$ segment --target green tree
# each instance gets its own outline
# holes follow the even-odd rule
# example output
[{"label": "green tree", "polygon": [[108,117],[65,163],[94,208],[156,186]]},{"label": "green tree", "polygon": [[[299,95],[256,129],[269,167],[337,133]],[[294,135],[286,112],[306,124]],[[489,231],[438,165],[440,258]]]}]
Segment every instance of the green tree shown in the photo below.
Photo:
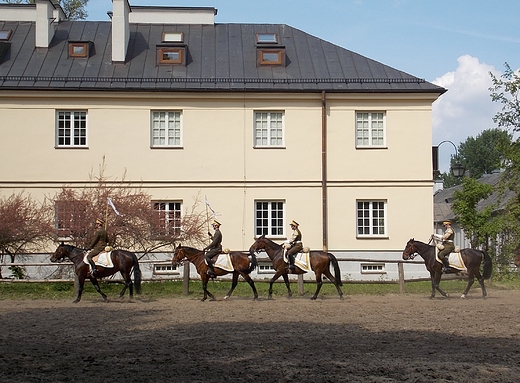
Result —
[{"label": "green tree", "polygon": [[499,226],[493,218],[493,211],[495,206],[489,205],[482,209],[477,208],[478,203],[491,195],[493,191],[492,185],[482,183],[470,177],[465,177],[462,181],[462,189],[454,192],[452,209],[457,217],[457,223],[463,228],[467,238],[470,240],[472,248],[482,245],[488,246],[488,238],[494,238],[499,231]]},{"label": "green tree", "polygon": [[[58,4],[61,6],[65,14],[69,20],[80,20],[88,18],[88,14],[85,9],[85,8],[89,0],[53,0],[53,3]],[[14,4],[31,3],[35,3],[35,0],[0,0],[1,1],[7,3]]]}]

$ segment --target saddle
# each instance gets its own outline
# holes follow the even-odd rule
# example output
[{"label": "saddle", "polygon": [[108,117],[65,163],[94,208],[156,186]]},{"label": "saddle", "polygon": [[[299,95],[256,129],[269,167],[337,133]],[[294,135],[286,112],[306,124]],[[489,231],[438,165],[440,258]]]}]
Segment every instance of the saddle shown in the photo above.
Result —
[{"label": "saddle", "polygon": [[[310,264],[310,260],[309,253],[310,255],[310,250],[308,247],[304,247],[301,252],[295,254],[294,265],[300,268],[303,272],[308,272],[312,271]],[[284,251],[283,259],[284,257],[284,262],[288,264],[290,262],[289,261],[285,252]]]},{"label": "saddle", "polygon": [[[92,258],[92,259],[96,265],[101,266],[105,268],[112,268],[115,266],[114,265],[112,261],[111,256],[112,251],[108,251],[108,252],[105,251],[100,253]],[[83,259],[83,262],[90,266],[90,264],[88,261],[87,257],[88,253],[85,253],[85,255]]]},{"label": "saddle", "polygon": [[[447,257],[449,265],[452,268],[461,271],[467,271],[467,269],[464,263],[460,254],[460,248],[457,246]],[[442,264],[441,260],[438,256],[439,249],[437,247],[436,255],[435,253],[436,261]]]},{"label": "saddle", "polygon": [[229,250],[228,252],[219,254],[215,256],[212,259],[214,268],[215,267],[217,267],[230,272],[234,271],[234,270],[229,253]]}]

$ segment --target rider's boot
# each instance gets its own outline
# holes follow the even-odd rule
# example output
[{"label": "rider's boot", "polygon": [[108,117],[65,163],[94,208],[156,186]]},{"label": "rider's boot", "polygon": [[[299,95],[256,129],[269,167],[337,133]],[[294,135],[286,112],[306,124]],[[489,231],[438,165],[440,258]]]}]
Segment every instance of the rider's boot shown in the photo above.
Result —
[{"label": "rider's boot", "polygon": [[91,270],[92,276],[96,277],[98,273],[97,267],[96,266],[93,260],[90,259],[88,260],[91,266]]},{"label": "rider's boot", "polygon": [[295,269],[294,260],[294,255],[290,254],[287,254],[287,256],[289,260],[289,264],[286,268],[287,270],[292,271]]},{"label": "rider's boot", "polygon": [[216,276],[215,272],[214,267],[211,261],[209,261],[208,264],[208,273],[207,271],[208,275],[212,278],[215,278]]},{"label": "rider's boot", "polygon": [[448,256],[445,256],[442,260],[442,262],[444,266],[442,272],[445,273],[450,273],[451,271],[451,269],[449,265]]}]

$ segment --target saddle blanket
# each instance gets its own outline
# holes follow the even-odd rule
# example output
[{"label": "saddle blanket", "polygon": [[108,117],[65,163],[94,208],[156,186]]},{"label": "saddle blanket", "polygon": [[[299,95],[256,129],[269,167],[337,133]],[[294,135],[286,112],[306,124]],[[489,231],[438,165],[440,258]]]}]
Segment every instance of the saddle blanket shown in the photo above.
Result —
[{"label": "saddle blanket", "polygon": [[[295,255],[295,266],[299,267],[302,271],[307,272],[313,271],[312,270],[310,266],[310,256],[309,258],[310,251],[305,251],[309,248],[305,248],[304,247],[304,252],[300,252]],[[289,261],[284,251],[284,261],[285,263],[289,263]]]},{"label": "saddle blanket", "polygon": [[223,254],[219,254],[215,262],[214,263],[214,267],[217,267],[230,272],[233,272],[234,270],[231,260],[230,256],[227,252]]},{"label": "saddle blanket", "polygon": [[[454,268],[461,271],[467,271],[467,270],[460,254],[460,251],[449,253],[448,260],[450,267]],[[441,263],[443,263],[442,262],[438,256],[438,250],[437,248],[436,255],[436,260]]]},{"label": "saddle blanket", "polygon": [[[115,266],[114,265],[111,258],[111,251],[109,252],[102,252],[92,258],[95,264],[106,268],[112,268]],[[87,258],[87,254],[86,253],[83,260],[86,264],[90,265]]]}]

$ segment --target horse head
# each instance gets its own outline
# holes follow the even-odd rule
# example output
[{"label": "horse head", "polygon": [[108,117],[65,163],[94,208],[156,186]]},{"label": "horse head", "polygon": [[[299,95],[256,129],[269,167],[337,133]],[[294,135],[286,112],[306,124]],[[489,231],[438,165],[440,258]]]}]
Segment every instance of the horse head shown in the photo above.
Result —
[{"label": "horse head", "polygon": [[174,254],[172,260],[172,264],[180,264],[181,262],[185,257],[185,255],[183,249],[184,249],[180,243],[179,245],[175,247],[174,252]]},{"label": "horse head", "polygon": [[267,246],[267,240],[265,237],[265,235],[261,235],[263,236],[258,237],[255,241],[251,246],[249,250],[250,255],[251,254],[255,252],[265,251]]},{"label": "horse head", "polygon": [[415,241],[412,237],[407,243],[402,255],[403,260],[407,260],[409,259],[413,260],[414,259],[417,252],[417,251],[415,247]]},{"label": "horse head", "polygon": [[69,254],[69,250],[67,249],[67,245],[66,245],[62,242],[57,248],[54,253],[51,257],[50,260],[52,262],[62,262]]}]

